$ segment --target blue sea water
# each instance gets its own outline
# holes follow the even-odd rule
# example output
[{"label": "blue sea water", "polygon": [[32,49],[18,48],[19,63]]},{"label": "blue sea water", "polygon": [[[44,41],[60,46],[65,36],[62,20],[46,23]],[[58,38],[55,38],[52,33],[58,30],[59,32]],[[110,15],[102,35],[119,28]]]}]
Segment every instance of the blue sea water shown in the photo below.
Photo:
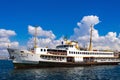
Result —
[{"label": "blue sea water", "polygon": [[15,69],[14,70],[13,65],[11,61],[4,60],[0,60],[0,80],[120,80],[120,65],[116,65],[112,66],[114,65],[104,66],[97,66],[81,67],[73,67],[69,68],[65,67],[59,68],[48,68],[32,69]]}]

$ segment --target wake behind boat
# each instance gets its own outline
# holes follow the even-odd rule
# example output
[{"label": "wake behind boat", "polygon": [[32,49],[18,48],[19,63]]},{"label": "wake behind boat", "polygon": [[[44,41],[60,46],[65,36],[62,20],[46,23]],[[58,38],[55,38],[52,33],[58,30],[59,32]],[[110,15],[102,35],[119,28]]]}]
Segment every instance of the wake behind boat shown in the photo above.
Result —
[{"label": "wake behind boat", "polygon": [[37,42],[36,41],[36,37],[37,31],[36,33],[37,28],[35,28],[35,43],[34,48],[33,48],[29,50],[22,50],[18,49],[8,48],[8,51],[10,55],[10,59],[12,59],[14,64],[15,68],[28,68],[35,67],[33,68],[48,67],[65,67],[78,66],[82,66],[99,65],[116,65],[120,63],[120,59],[119,55],[113,52],[99,51],[92,51],[92,26],[91,26],[90,43],[89,48],[88,50],[79,48],[78,43],[79,42],[73,41],[64,40],[64,44],[62,44],[55,47],[57,48],[46,48],[36,47]]}]

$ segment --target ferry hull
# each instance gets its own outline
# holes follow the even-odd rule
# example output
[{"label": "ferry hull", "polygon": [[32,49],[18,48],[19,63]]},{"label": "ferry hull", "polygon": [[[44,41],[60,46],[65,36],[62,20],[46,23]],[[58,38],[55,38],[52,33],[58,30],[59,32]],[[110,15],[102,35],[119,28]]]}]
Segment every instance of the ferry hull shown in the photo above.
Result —
[{"label": "ferry hull", "polygon": [[40,60],[39,64],[34,64],[20,63],[14,63],[14,67],[17,69],[22,69],[27,68],[25,69],[30,68],[44,68],[48,67],[46,68],[51,67],[49,68],[56,67],[73,67],[86,66],[93,66],[96,65],[94,66],[99,65],[117,65],[120,63],[118,62],[98,62],[100,63],[96,62],[89,62],[85,63],[83,62],[79,63],[67,62],[58,62],[60,63],[56,62],[41,62]]}]

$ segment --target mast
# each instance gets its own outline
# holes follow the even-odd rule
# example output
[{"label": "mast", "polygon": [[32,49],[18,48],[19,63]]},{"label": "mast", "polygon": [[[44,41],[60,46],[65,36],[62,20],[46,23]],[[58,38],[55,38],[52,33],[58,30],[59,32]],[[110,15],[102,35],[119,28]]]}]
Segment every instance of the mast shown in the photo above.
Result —
[{"label": "mast", "polygon": [[92,51],[92,34],[93,28],[92,30],[93,26],[92,24],[90,27],[90,38],[89,49],[87,50]]},{"label": "mast", "polygon": [[34,38],[34,48],[37,48],[37,27],[35,27],[35,31],[34,36],[35,40]]}]

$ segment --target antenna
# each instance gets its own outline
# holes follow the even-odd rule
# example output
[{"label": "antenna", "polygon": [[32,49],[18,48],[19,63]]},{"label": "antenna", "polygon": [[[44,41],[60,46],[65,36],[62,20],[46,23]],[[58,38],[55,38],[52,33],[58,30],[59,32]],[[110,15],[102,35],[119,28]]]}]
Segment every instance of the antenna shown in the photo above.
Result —
[{"label": "antenna", "polygon": [[92,34],[93,28],[92,30],[93,26],[92,24],[90,27],[90,38],[89,49],[87,50],[92,51]]},{"label": "antenna", "polygon": [[35,27],[35,31],[34,36],[35,37],[34,44],[34,48],[37,48],[37,28],[39,27]]}]

